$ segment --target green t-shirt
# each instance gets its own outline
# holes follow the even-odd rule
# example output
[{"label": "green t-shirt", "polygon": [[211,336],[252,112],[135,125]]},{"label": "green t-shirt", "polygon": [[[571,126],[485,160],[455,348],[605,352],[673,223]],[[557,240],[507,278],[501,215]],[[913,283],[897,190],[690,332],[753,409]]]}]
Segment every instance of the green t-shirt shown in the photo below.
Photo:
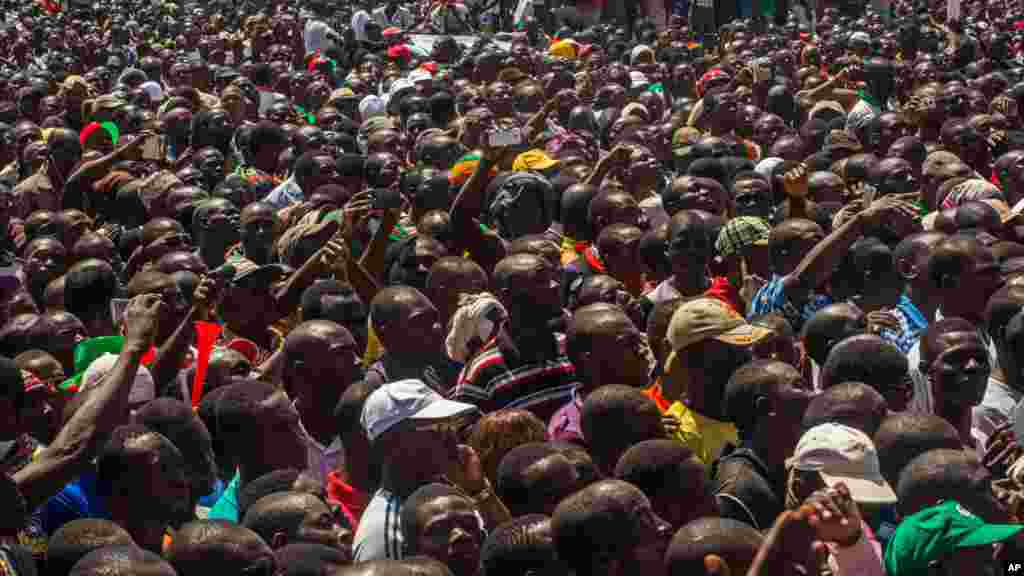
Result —
[{"label": "green t-shirt", "polygon": [[237,471],[222,495],[210,510],[208,519],[217,519],[226,520],[233,523],[239,523],[238,490],[240,478]]}]

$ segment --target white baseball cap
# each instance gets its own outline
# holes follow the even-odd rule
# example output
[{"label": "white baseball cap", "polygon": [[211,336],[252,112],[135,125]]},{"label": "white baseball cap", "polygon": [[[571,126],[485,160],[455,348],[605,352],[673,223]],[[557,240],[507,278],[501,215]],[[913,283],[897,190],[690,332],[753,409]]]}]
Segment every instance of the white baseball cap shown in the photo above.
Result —
[{"label": "white baseball cap", "polygon": [[418,420],[442,420],[469,413],[477,409],[474,405],[448,400],[444,398],[421,381],[416,379],[407,379],[386,384],[369,395],[364,405],[361,416],[361,422],[367,434],[368,439],[373,442],[388,430],[407,419]]},{"label": "white baseball cap", "polygon": [[787,465],[799,470],[818,472],[829,487],[841,482],[848,487],[854,501],[868,503],[895,503],[899,499],[881,474],[877,451],[871,439],[864,432],[848,426],[832,423],[826,423],[814,427],[803,434],[792,457],[787,460]]}]

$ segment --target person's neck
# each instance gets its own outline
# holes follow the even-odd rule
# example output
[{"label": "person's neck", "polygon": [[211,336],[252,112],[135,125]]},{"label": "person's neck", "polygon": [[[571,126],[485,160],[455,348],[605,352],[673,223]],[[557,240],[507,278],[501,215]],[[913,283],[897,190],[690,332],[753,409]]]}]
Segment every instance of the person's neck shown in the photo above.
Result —
[{"label": "person's neck", "polygon": [[328,446],[333,440],[337,433],[337,423],[329,414],[325,415],[323,407],[310,405],[304,406],[301,403],[298,408],[302,424],[311,437],[324,446]]},{"label": "person's neck", "polygon": [[775,475],[777,481],[785,476],[785,460],[786,456],[778,445],[777,439],[774,435],[767,433],[759,433],[745,439],[745,442],[765,465],[771,474]]},{"label": "person's neck", "polygon": [[972,425],[972,410],[970,406],[952,405],[948,406],[938,406],[936,409],[937,414],[951,424],[956,428],[961,441],[965,446],[974,446],[974,440],[971,433]]},{"label": "person's neck", "polygon": [[671,278],[671,283],[683,297],[692,297],[702,295],[710,286],[710,281],[706,275],[694,276],[696,275],[688,275],[681,277],[677,274],[673,274]]},{"label": "person's neck", "polygon": [[389,491],[403,501],[418,488],[423,485],[422,477],[413,470],[408,471],[402,470],[387,463],[382,466],[380,488]]},{"label": "person's neck", "polygon": [[912,284],[908,284],[906,288],[906,294],[909,299],[924,317],[926,321],[930,323],[935,317],[938,307],[936,303],[930,301],[922,291],[916,290]]},{"label": "person's neck", "polygon": [[210,269],[217,268],[224,264],[227,249],[230,247],[230,244],[214,237],[205,237],[201,243],[199,249],[200,256]]},{"label": "person's neck", "polygon": [[527,356],[544,356],[549,354],[556,346],[554,334],[549,326],[550,319],[543,319],[532,316],[528,318],[520,314],[512,316],[506,329],[508,336],[515,344],[521,353]]}]

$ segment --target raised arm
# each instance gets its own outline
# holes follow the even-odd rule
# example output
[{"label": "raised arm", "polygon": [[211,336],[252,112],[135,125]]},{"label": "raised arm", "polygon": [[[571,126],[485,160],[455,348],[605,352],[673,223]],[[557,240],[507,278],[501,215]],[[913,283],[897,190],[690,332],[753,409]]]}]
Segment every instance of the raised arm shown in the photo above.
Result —
[{"label": "raised arm", "polygon": [[146,294],[132,299],[125,312],[124,319],[126,330],[124,346],[111,373],[98,387],[83,393],[88,394],[84,402],[58,434],[55,440],[33,461],[12,476],[31,509],[36,508],[74,479],[92,460],[96,443],[107,436],[115,427],[127,421],[128,413],[128,398],[143,356],[150,348],[158,328],[158,319],[165,304],[158,294]]}]

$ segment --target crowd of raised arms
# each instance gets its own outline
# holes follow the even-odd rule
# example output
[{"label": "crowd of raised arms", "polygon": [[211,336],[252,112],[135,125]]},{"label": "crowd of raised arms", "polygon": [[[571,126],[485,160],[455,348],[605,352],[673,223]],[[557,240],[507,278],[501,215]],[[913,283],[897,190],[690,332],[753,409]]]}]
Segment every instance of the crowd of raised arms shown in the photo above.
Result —
[{"label": "crowd of raised arms", "polygon": [[4,0],[0,36],[0,576],[1012,576],[1024,566],[1024,2],[998,0],[693,0],[333,0],[155,1]]}]

